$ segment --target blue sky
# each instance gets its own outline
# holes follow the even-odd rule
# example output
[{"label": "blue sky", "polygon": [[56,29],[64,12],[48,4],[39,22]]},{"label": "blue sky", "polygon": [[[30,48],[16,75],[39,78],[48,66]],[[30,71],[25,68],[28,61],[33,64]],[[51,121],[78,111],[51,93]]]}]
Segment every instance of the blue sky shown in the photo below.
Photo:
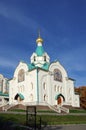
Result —
[{"label": "blue sky", "polygon": [[38,32],[39,28],[41,32],[41,37],[45,40],[43,45],[45,50],[51,58],[51,62],[55,60],[58,60],[64,67],[67,70],[68,76],[76,80],[75,85],[76,87],[84,85],[86,85],[86,0],[0,0],[0,73],[2,73],[5,77],[12,78],[16,67],[21,60],[30,63],[30,57],[35,50],[36,48],[36,44],[35,40],[36,40],[38,36]]}]

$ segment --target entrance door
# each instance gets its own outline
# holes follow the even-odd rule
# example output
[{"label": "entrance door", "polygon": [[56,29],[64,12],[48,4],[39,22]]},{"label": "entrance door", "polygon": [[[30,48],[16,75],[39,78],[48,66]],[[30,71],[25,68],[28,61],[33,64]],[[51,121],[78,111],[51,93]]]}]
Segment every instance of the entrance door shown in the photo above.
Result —
[{"label": "entrance door", "polygon": [[60,96],[57,100],[57,104],[60,105],[61,105],[62,101],[61,97]]}]

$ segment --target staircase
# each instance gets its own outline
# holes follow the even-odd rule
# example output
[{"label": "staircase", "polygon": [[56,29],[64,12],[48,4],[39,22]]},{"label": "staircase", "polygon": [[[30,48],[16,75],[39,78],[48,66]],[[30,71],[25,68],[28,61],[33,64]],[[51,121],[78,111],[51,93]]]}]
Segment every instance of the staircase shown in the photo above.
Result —
[{"label": "staircase", "polygon": [[56,107],[52,105],[50,105],[50,104],[46,102],[46,103],[50,109],[58,113],[61,113],[61,109],[60,111],[59,107]]},{"label": "staircase", "polygon": [[8,105],[10,104],[5,104],[2,108],[3,111],[6,111],[11,108],[17,105],[18,104],[14,104]]},{"label": "staircase", "polygon": [[58,113],[61,113],[62,111],[66,113],[69,113],[69,109],[65,107],[61,106],[57,106],[57,107],[49,104],[49,103],[46,102],[46,103],[50,109]]},{"label": "staircase", "polygon": [[65,107],[62,106],[60,107],[61,111],[62,111],[66,113],[69,113],[69,109]]},{"label": "staircase", "polygon": [[7,107],[9,103],[8,102],[1,105],[0,106],[0,110],[3,110],[3,112],[6,105]]}]

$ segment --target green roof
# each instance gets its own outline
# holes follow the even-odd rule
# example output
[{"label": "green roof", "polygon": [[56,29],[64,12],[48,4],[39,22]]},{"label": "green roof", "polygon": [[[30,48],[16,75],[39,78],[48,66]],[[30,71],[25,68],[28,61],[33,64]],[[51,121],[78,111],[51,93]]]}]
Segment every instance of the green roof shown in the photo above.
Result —
[{"label": "green roof", "polygon": [[57,94],[55,97],[55,101],[56,100],[60,97],[64,98],[62,99],[65,100],[65,97],[60,93],[61,94]]},{"label": "green roof", "polygon": [[49,69],[49,65],[51,65],[49,63],[45,63],[42,68],[42,69],[47,70]]},{"label": "green roof", "polygon": [[31,70],[37,67],[32,63],[33,64],[28,64],[29,70]]},{"label": "green roof", "polygon": [[42,56],[44,54],[44,50],[42,46],[37,46],[36,51],[37,56]]},{"label": "green roof", "polygon": [[20,93],[18,93],[18,94],[22,101],[23,99],[24,101],[24,96]]},{"label": "green roof", "polygon": [[9,97],[9,94],[4,93],[0,92],[0,96],[5,96]]},{"label": "green roof", "polygon": [[[50,63],[49,65],[49,63],[45,63],[42,67],[39,67],[40,68],[46,70],[50,69],[49,68]],[[33,64],[28,64],[29,70],[33,70],[33,69],[37,68],[37,66],[34,65],[36,64],[31,63]]]}]

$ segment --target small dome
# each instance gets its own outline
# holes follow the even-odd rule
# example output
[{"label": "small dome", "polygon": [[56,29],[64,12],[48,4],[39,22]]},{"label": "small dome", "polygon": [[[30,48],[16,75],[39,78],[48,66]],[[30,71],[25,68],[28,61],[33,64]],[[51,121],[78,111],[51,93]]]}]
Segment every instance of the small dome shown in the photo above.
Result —
[{"label": "small dome", "polygon": [[38,37],[36,41],[36,43],[43,43],[43,39],[40,37]]}]

